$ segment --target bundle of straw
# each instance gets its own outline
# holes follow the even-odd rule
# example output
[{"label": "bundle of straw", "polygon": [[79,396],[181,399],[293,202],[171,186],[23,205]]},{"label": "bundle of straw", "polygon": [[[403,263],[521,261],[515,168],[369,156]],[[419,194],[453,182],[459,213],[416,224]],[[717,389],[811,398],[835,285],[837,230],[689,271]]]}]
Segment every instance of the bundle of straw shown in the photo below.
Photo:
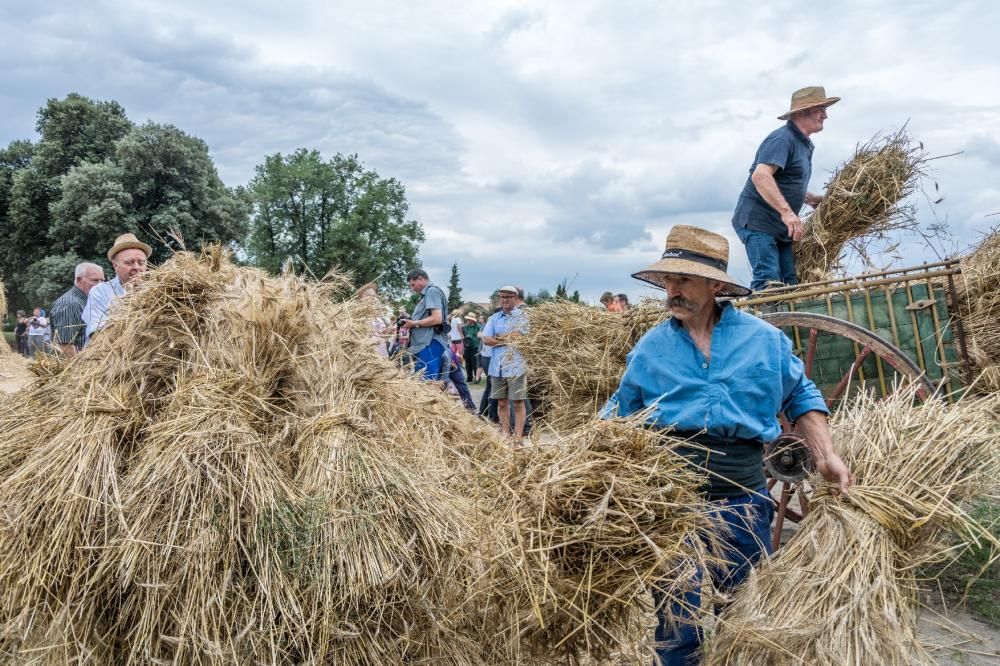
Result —
[{"label": "bundle of straw", "polygon": [[970,358],[979,375],[975,388],[982,391],[1000,391],[1000,232],[994,230],[961,259],[961,272],[957,280],[958,304],[951,304],[952,314],[961,317],[968,342]]},{"label": "bundle of straw", "polygon": [[857,147],[854,156],[837,170],[827,185],[823,202],[806,220],[805,235],[795,246],[796,267],[800,283],[823,280],[842,267],[844,248],[848,247],[869,265],[869,245],[878,239],[887,243],[879,253],[890,252],[888,233],[912,228],[916,225],[913,208],[900,203],[917,188],[925,155],[912,141],[904,128],[895,133],[881,138],[877,136]]},{"label": "bundle of straw", "polygon": [[[687,477],[645,449],[607,456],[599,466],[584,447],[564,445],[527,466],[511,468],[510,451],[495,432],[429,384],[417,381],[377,355],[369,341],[373,303],[337,297],[351,290],[341,281],[317,283],[235,267],[218,247],[200,257],[182,253],[155,270],[120,302],[109,323],[81,353],[0,404],[0,659],[20,663],[397,663],[488,664],[518,663],[524,641],[541,662],[580,651],[576,638],[598,635],[607,643],[635,632],[635,617],[620,610],[597,612],[600,629],[576,610],[567,590],[574,586],[595,599],[625,598],[626,578],[639,587],[648,582],[660,557],[641,554],[643,533],[649,553],[677,553],[701,514],[692,502],[688,519],[633,521],[632,509],[662,518],[688,497]],[[602,534],[620,535],[555,556],[515,557],[526,540],[554,545],[545,528],[563,535],[557,522],[523,523],[510,514],[512,482],[537,506],[543,462],[564,465],[562,494],[574,487],[591,488],[573,506],[578,516],[603,510]],[[550,645],[525,640],[527,619],[549,628]],[[548,569],[560,570],[558,595],[543,586]],[[616,489],[602,510],[600,489],[612,475]],[[526,611],[525,602],[542,593],[540,614]],[[612,545],[632,548],[617,560]],[[629,512],[611,510],[619,501]]]},{"label": "bundle of straw", "polygon": [[918,589],[915,571],[923,564],[955,557],[955,541],[943,537],[956,533],[965,541],[999,545],[986,528],[973,521],[961,506],[963,501],[994,491],[1000,464],[995,448],[999,398],[969,399],[950,407],[937,398],[913,407],[913,391],[903,391],[880,403],[863,395],[856,404],[837,413],[833,427],[837,448],[857,479],[847,498],[817,497],[795,537],[750,579],[721,619],[717,633],[707,649],[706,664],[934,664],[917,635]]},{"label": "bundle of straw", "polygon": [[528,308],[530,333],[512,343],[524,356],[533,390],[532,397],[541,399],[546,422],[561,429],[569,429],[590,420],[617,388],[625,368],[626,356],[642,335],[669,317],[669,313],[660,302],[647,301],[623,314],[610,312],[567,301],[553,300]]},{"label": "bundle of straw", "polygon": [[528,655],[535,658],[556,654],[561,662],[579,663],[583,654],[604,663],[614,653],[644,642],[654,586],[669,597],[682,594],[693,581],[693,571],[710,556],[701,545],[710,542],[712,525],[704,500],[696,491],[702,480],[672,448],[678,441],[642,428],[640,419],[587,422],[551,445],[523,449],[494,466],[500,473],[492,480],[494,505],[489,512],[497,517],[498,538],[514,546],[498,560],[492,573],[495,587],[506,602],[506,617],[499,623],[520,638]]}]

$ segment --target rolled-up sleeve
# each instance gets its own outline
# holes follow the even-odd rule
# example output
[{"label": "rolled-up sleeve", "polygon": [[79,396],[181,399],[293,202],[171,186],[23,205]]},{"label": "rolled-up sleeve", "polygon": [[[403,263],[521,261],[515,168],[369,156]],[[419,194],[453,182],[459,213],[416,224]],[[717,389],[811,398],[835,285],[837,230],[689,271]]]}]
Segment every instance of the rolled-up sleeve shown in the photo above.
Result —
[{"label": "rolled-up sleeve", "polygon": [[790,339],[782,335],[781,366],[782,410],[790,420],[796,420],[803,414],[810,411],[818,411],[829,415],[829,410],[823,397],[815,383],[806,376],[803,362],[796,356],[792,352]]}]

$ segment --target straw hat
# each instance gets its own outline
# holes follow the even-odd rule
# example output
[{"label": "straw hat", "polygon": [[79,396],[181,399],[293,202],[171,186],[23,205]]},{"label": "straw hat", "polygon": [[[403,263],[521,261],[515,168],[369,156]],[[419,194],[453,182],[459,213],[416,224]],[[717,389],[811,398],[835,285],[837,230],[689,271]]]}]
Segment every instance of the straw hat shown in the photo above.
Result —
[{"label": "straw hat", "polygon": [[663,288],[665,275],[677,274],[701,277],[721,282],[725,285],[718,296],[744,296],[750,294],[751,290],[741,285],[726,272],[728,268],[729,246],[727,239],[723,236],[697,227],[684,225],[675,225],[668,233],[665,250],[660,260],[648,267],[632,275],[632,277]]},{"label": "straw hat", "polygon": [[469,313],[464,316],[464,320],[469,321],[475,322],[479,320],[478,319],[474,314]]},{"label": "straw hat", "polygon": [[827,107],[833,105],[841,99],[840,97],[827,97],[823,86],[809,86],[796,91],[792,94],[789,111],[779,116],[778,120],[786,120],[794,113],[804,110],[816,107]]},{"label": "straw hat", "polygon": [[115,255],[124,250],[129,249],[139,249],[143,251],[148,259],[152,252],[152,248],[148,245],[139,241],[135,235],[131,233],[127,233],[119,236],[107,254],[109,261],[113,261]]}]

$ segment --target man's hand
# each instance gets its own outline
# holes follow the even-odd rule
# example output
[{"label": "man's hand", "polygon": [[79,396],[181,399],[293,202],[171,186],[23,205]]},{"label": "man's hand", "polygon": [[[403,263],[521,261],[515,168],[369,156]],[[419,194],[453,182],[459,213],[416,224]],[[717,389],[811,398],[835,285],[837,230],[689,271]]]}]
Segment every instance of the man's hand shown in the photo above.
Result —
[{"label": "man's hand", "polygon": [[805,203],[815,209],[822,203],[823,199],[823,195],[817,195],[810,192],[807,192],[805,196]]},{"label": "man's hand", "polygon": [[417,327],[417,322],[411,319],[405,319],[401,325],[401,328],[412,329]]},{"label": "man's hand", "polygon": [[787,212],[781,214],[781,219],[788,230],[788,234],[793,241],[800,241],[804,234],[804,226],[799,216],[790,210],[785,211]]},{"label": "man's hand", "polygon": [[817,459],[816,464],[817,470],[825,480],[837,486],[836,492],[839,494],[847,494],[850,487],[854,484],[854,480],[846,465],[836,453],[829,452],[824,459]]}]

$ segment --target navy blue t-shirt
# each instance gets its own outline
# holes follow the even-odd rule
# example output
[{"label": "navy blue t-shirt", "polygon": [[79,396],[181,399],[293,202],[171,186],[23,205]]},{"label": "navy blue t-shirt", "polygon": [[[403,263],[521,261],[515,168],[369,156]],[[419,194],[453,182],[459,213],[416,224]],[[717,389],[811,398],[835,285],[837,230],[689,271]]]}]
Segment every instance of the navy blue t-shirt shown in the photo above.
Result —
[{"label": "navy blue t-shirt", "polygon": [[[789,120],[785,125],[777,129],[767,136],[758,149],[750,169],[751,177],[758,164],[764,163],[777,167],[774,177],[779,189],[792,210],[798,213],[804,203],[811,172],[811,159],[815,145]],[[732,221],[733,227],[738,230],[743,228],[768,233],[779,239],[790,240],[786,227],[780,218],[780,214],[764,200],[749,176],[740,195]]]}]

